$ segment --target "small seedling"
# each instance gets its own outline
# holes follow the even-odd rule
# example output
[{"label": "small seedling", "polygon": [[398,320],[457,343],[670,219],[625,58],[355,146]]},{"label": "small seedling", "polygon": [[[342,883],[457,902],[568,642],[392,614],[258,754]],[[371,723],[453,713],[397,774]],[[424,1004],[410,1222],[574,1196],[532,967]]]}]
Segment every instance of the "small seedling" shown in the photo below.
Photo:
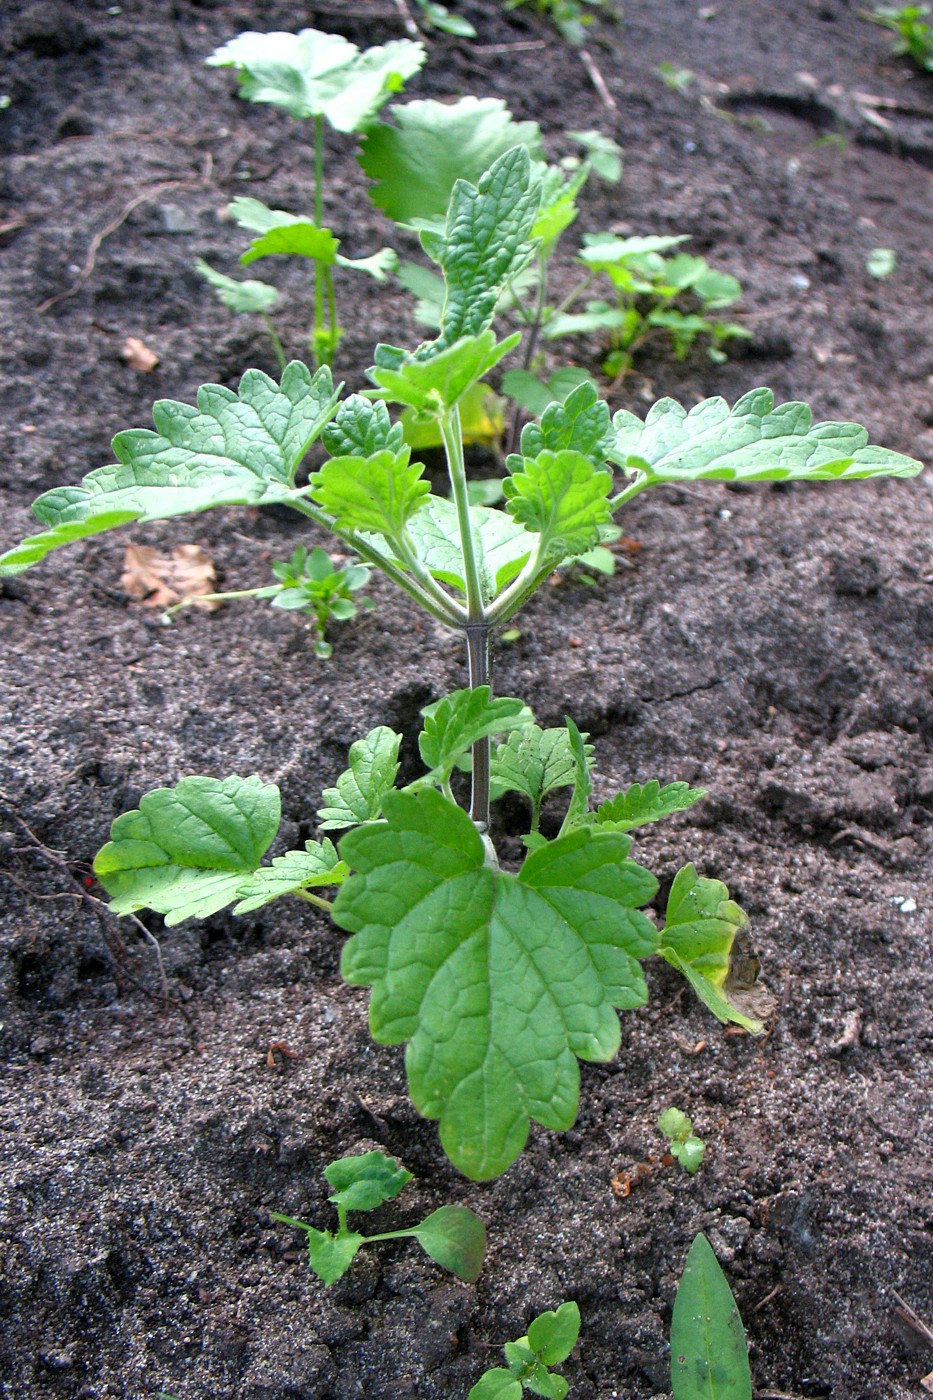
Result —
[{"label": "small seedling", "polygon": [[249,589],[235,590],[187,597],[164,611],[161,619],[168,624],[175,613],[188,607],[247,598],[267,599],[273,607],[291,611],[300,611],[311,614],[316,635],[315,654],[324,659],[332,655],[333,647],[326,639],[326,629],[332,621],[347,621],[355,616],[360,608],[372,609],[372,601],[366,598],[354,600],[354,596],[367,584],[371,570],[357,562],[337,567],[327,552],[319,546],[309,551],[300,545],[287,561],[275,561],[271,569],[279,583]]},{"label": "small seedling", "polygon": [[422,28],[426,30],[434,29],[457,37],[475,38],[477,33],[473,25],[463,17],[453,13],[448,7],[435,0],[415,0],[419,15],[419,21]]},{"label": "small seedling", "polygon": [[704,1158],[706,1147],[705,1142],[694,1134],[691,1119],[684,1113],[672,1105],[657,1119],[657,1126],[669,1141],[671,1154],[689,1174],[696,1174]]},{"label": "small seedling", "polygon": [[547,1311],[539,1316],[530,1324],[527,1335],[503,1346],[508,1368],[498,1367],[488,1370],[470,1390],[468,1400],[521,1400],[523,1390],[554,1400],[564,1400],[569,1388],[566,1378],[552,1372],[550,1368],[560,1364],[568,1358],[576,1344],[580,1327],[580,1313],[576,1302],[565,1302],[554,1311]]},{"label": "small seedling", "polygon": [[752,1400],[752,1386],[745,1333],[735,1300],[710,1244],[704,1234],[699,1234],[691,1246],[675,1299],[671,1329],[671,1384],[674,1400]]},{"label": "small seedling", "polygon": [[350,1229],[347,1223],[348,1212],[371,1212],[398,1195],[412,1178],[412,1174],[378,1150],[332,1162],[323,1171],[334,1192],[328,1199],[337,1207],[338,1227],[336,1232],[323,1231],[286,1215],[273,1212],[272,1219],[305,1232],[311,1269],[327,1287],[343,1277],[362,1245],[396,1239],[415,1238],[433,1260],[465,1282],[474,1282],[481,1270],[485,1248],[485,1228],[481,1220],[467,1207],[453,1205],[441,1207],[416,1226],[365,1236]]},{"label": "small seedling", "polygon": [[933,72],[933,12],[928,4],[911,4],[900,7],[890,6],[880,6],[864,17],[894,32],[898,36],[893,46],[895,56],[907,55],[924,71]]},{"label": "small seedling", "polygon": [[528,6],[534,7],[538,13],[549,17],[565,41],[578,47],[586,42],[586,29],[594,23],[595,15],[589,11],[599,11],[610,15],[614,13],[611,0],[504,0],[504,9],[509,11]]}]

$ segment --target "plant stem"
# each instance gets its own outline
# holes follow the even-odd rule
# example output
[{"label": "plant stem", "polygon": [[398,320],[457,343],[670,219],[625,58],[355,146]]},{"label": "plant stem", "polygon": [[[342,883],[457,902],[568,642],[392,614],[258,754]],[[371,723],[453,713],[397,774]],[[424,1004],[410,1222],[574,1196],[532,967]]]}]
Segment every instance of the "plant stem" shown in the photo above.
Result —
[{"label": "plant stem", "polygon": [[264,322],[271,341],[276,360],[281,371],[285,369],[287,363],[287,359],[284,348],[280,339],[269,316],[264,313],[260,313]]},{"label": "plant stem", "polygon": [[[486,736],[476,741],[472,747],[472,783],[470,817],[483,835],[488,830],[490,819],[490,738]],[[465,627],[467,645],[470,688],[475,690],[480,685],[490,685],[491,676],[489,650],[490,625],[485,621],[480,624]]]},{"label": "plant stem", "polygon": [[[315,129],[314,201],[315,215],[315,223],[319,229],[323,221],[323,117],[319,114],[314,117]],[[320,262],[315,261],[315,324],[312,342],[316,366],[324,362],[320,352],[324,322],[324,269]]]}]

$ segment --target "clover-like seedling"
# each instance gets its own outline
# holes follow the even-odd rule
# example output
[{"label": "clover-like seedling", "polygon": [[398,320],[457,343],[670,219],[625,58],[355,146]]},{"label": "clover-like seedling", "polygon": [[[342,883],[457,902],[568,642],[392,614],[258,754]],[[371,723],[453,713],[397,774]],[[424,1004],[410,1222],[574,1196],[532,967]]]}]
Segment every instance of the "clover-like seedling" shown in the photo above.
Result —
[{"label": "clover-like seedling", "polygon": [[705,1141],[694,1134],[692,1120],[678,1108],[671,1106],[660,1115],[657,1121],[657,1126],[669,1142],[671,1154],[689,1174],[694,1175],[698,1171],[704,1157],[706,1149]]},{"label": "clover-like seedling", "polygon": [[[367,391],[343,398],[327,367],[286,366],[279,381],[248,370],[238,390],[204,385],[196,407],[163,401],[152,410],[156,429],[123,432],[114,440],[115,463],[41,497],[33,507],[44,528],[0,558],[0,573],[18,573],[60,546],[115,527],[231,505],[287,505],[383,574],[431,617],[464,639],[469,685],[426,707],[418,743],[424,772],[398,787],[400,734],[381,724],[351,745],[348,768],[324,794],[318,814],[322,837],[263,863],[281,824],[280,791],[257,777],[192,776],[143,796],[137,809],[118,817],[94,867],[118,915],[153,908],[170,924],[226,908],[245,914],[286,895],[326,910],[347,934],[340,966],[348,983],[372,988],[369,1025],[379,1043],[402,1045],[413,1103],[438,1124],[442,1145],[458,1168],[474,1180],[498,1175],[521,1153],[533,1120],[549,1130],[570,1128],[579,1103],[580,1062],[611,1060],[622,1043],[618,1011],[643,1005],[648,993],[641,962],[658,954],[684,975],[714,1015],[756,1032],[764,1028],[756,959],[743,945],[745,916],[724,885],[685,865],[673,882],[663,921],[642,912],[657,898],[658,880],[632,857],[633,831],[687,809],[704,794],[682,782],[645,781],[597,796],[591,751],[575,723],[540,726],[521,698],[493,694],[490,640],[561,566],[599,544],[618,513],[643,492],[670,483],[708,491],[717,482],[835,482],[916,475],[920,462],[873,445],[857,423],[815,422],[805,403],[777,404],[766,387],[747,392],[733,405],[712,397],[689,410],[665,397],[642,418],[624,409],[614,413],[587,381],[525,425],[503,482],[504,510],[470,503],[460,404],[519,344],[519,333],[499,341],[491,327],[503,294],[537,258],[543,196],[525,145],[501,154],[477,181],[456,181],[443,224],[423,227],[422,243],[444,280],[445,295],[437,337],[411,349],[377,345]],[[490,831],[492,796],[510,789],[527,799],[526,858],[504,869]],[[389,405],[435,426],[445,450],[449,495],[436,491]],[[541,831],[542,803],[567,799],[556,837]],[[469,809],[457,803],[458,765],[470,757]]]},{"label": "clover-like seedling", "polygon": [[702,1233],[693,1240],[675,1298],[671,1328],[671,1384],[674,1400],[752,1400],[752,1386],[745,1332],[733,1295],[709,1242]]},{"label": "clover-like seedling", "polygon": [[549,1369],[562,1363],[570,1356],[579,1335],[580,1323],[579,1308],[575,1302],[565,1302],[554,1311],[548,1311],[538,1316],[531,1324],[526,1335],[503,1346],[508,1367],[489,1368],[470,1390],[467,1400],[521,1400],[523,1390],[553,1400],[563,1400],[569,1389],[567,1379]]},{"label": "clover-like seedling", "polygon": [[273,1219],[305,1232],[311,1269],[327,1287],[343,1277],[362,1245],[396,1239],[415,1238],[433,1260],[465,1282],[474,1282],[481,1270],[485,1248],[485,1228],[481,1220],[467,1207],[452,1205],[440,1207],[418,1225],[366,1236],[348,1228],[347,1217],[350,1212],[370,1212],[396,1197],[412,1178],[412,1174],[377,1149],[364,1154],[334,1161],[325,1168],[324,1175],[335,1192],[327,1198],[337,1207],[338,1227],[335,1232],[321,1230],[304,1222],[276,1212],[271,1213]]}]

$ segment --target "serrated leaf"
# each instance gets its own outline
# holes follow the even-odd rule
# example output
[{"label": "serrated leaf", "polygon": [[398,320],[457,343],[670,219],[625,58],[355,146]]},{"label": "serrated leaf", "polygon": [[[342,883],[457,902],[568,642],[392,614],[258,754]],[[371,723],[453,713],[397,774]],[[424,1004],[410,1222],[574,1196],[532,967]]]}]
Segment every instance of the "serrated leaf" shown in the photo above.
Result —
[{"label": "serrated leaf", "polygon": [[502,289],[522,272],[534,255],[535,245],[530,235],[538,210],[538,188],[531,183],[530,162],[527,147],[518,145],[497,159],[475,184],[459,178],[452,189],[444,233],[425,231],[422,235],[423,250],[442,268],[447,288],[439,339],[418,351],[419,358],[435,354],[466,336],[480,336],[491,324]]},{"label": "serrated leaf", "polygon": [[662,787],[657,779],[643,785],[634,782],[623,792],[599,806],[592,818],[595,824],[608,829],[624,831],[662,819],[671,814],[685,810],[706,796],[706,789],[692,789],[686,782],[673,782]]},{"label": "serrated leaf", "polygon": [[527,529],[540,535],[539,549],[542,562],[581,554],[599,542],[600,527],[611,520],[609,493],[612,487],[611,473],[597,469],[590,458],[577,451],[545,451],[534,458],[523,457],[523,468],[514,470],[503,484],[509,513]]},{"label": "serrated leaf", "polygon": [[549,1128],[567,1128],[575,1119],[579,1087],[578,1059],[607,1060],[615,1054],[621,1033],[614,1007],[642,1005],[647,993],[638,960],[657,949],[657,930],[636,908],[654,897],[655,877],[625,858],[626,838],[582,829],[531,854],[517,876],[488,868],[484,843],[467,814],[433,790],[385,796],[386,823],[352,830],[341,842],[340,853],[355,872],[339,891],[332,913],[336,923],[354,935],[343,948],[342,972],[351,985],[373,985],[369,1019],[375,1040],[389,1045],[409,1040],[406,1062],[413,1102],[423,1116],[440,1119],[441,1144],[468,1178],[485,1179],[503,1172],[523,1148],[531,1117]]},{"label": "serrated leaf", "polygon": [[375,1150],[367,1153],[336,1160],[324,1168],[324,1176],[335,1192],[327,1199],[347,1211],[372,1211],[387,1201],[395,1198],[413,1177],[411,1173],[380,1151]]},{"label": "serrated leaf", "polygon": [[408,521],[423,504],[430,491],[430,483],[423,479],[424,467],[422,463],[409,461],[410,451],[406,448],[399,452],[383,450],[370,457],[347,456],[330,459],[310,479],[313,499],[333,516],[337,528],[346,531],[366,531],[384,534],[390,539],[398,539]]},{"label": "serrated leaf", "polygon": [[328,1288],[346,1273],[361,1246],[365,1243],[364,1236],[354,1232],[342,1232],[336,1235],[305,1226],[310,1268]]},{"label": "serrated leaf", "polygon": [[419,737],[419,750],[426,767],[441,780],[448,779],[457,760],[482,738],[526,725],[533,721],[532,712],[521,700],[503,697],[491,698],[489,685],[454,692],[422,710],[424,728]]},{"label": "serrated leaf", "polygon": [[197,270],[214,289],[218,298],[228,309],[241,314],[266,314],[274,307],[280,297],[276,287],[258,280],[238,280],[218,272],[202,259],[197,259],[195,265]]},{"label": "serrated leaf", "polygon": [[58,487],[39,497],[32,510],[48,529],[0,559],[0,573],[18,572],[60,545],[132,520],[155,520],[223,505],[285,503],[304,494],[293,482],[303,456],[332,415],[337,398],[327,366],[313,374],[300,362],[293,362],[284,369],[280,385],[259,370],[249,370],[243,376],[238,394],[218,385],[205,385],[198,391],[197,407],[169,400],[158,401],[152,409],[156,430],[132,429],[117,435],[112,444],[119,463],[92,471],[79,486]]},{"label": "serrated leaf", "polygon": [[[590,759],[592,747],[585,744],[583,736],[572,719],[565,716],[568,740],[574,763],[573,790],[561,831],[562,835],[586,823],[592,790],[592,765]],[[628,843],[628,850],[631,846],[631,841],[621,833],[617,834]]]},{"label": "serrated leaf", "polygon": [[587,371],[575,366],[568,366],[554,372],[544,383],[528,370],[509,370],[502,376],[501,391],[534,416],[540,418],[550,404],[556,402],[563,403],[574,389],[584,382],[593,383]]},{"label": "serrated leaf", "polygon": [[[484,602],[490,602],[520,572],[534,545],[534,537],[503,511],[474,506],[469,510],[474,530],[474,551]],[[462,549],[456,508],[451,501],[431,496],[424,507],[409,523],[409,535],[419,559],[439,581],[446,583],[466,594]]]},{"label": "serrated leaf", "polygon": [[607,442],[606,456],[647,485],[688,480],[752,481],[861,479],[876,476],[914,476],[922,470],[922,464],[895,451],[868,445],[867,431],[856,423],[812,421],[811,409],[803,402],[789,402],[775,408],[772,391],[761,387],[741,397],[731,410],[723,398],[706,399],[688,412],[673,399],[662,399],[652,407],[643,423],[637,416],[621,409],[613,418],[613,430]]},{"label": "serrated leaf", "polygon": [[338,132],[359,132],[393,93],[401,90],[405,80],[419,70],[427,57],[420,42],[400,40],[362,51],[341,36],[305,28],[297,34],[244,32],[221,47],[205,61],[211,66],[228,66],[237,69],[241,96],[251,101],[281,106],[296,118],[324,117]]},{"label": "serrated leaf", "polygon": [[233,902],[241,885],[252,875],[276,835],[280,819],[279,789],[255,777],[219,779],[189,776],[173,788],[162,788],[146,794],[138,809],[123,814],[112,824],[111,841],[101,849],[94,862],[94,871],[111,897],[110,909],[123,915],[146,907],[163,914],[169,926],[191,917],[204,918]]},{"label": "serrated leaf", "polygon": [[403,446],[403,430],[401,424],[392,424],[385,403],[380,400],[371,401],[361,394],[354,394],[340,403],[331,422],[326,425],[321,434],[323,444],[332,457],[356,456],[367,458],[381,451],[400,452]]},{"label": "serrated leaf", "polygon": [[693,1128],[692,1122],[688,1115],[674,1106],[671,1106],[660,1115],[657,1121],[657,1125],[661,1132],[673,1142],[684,1142],[692,1134]]},{"label": "serrated leaf", "polygon": [[444,347],[427,359],[406,357],[395,367],[376,365],[369,370],[369,377],[379,388],[379,395],[387,400],[407,405],[423,413],[437,416],[457,404],[462,396],[518,344],[521,335],[517,332],[499,343],[491,329],[479,335],[466,337]]},{"label": "serrated leaf", "polygon": [[505,1368],[497,1367],[486,1371],[470,1390],[467,1400],[522,1400],[522,1384]]},{"label": "serrated leaf", "polygon": [[526,146],[533,156],[542,153],[540,128],[536,122],[516,123],[502,100],[469,97],[450,104],[429,100],[414,101],[392,108],[392,125],[381,121],[368,129],[361,144],[359,160],[366,175],[377,182],[370,194],[374,203],[398,223],[415,227],[442,223],[455,184],[459,178],[475,184],[500,156],[517,146]]},{"label": "serrated leaf", "polygon": [[671,1383],[674,1400],[751,1400],[753,1391],[744,1330],[732,1293],[706,1237],[700,1233],[691,1246],[675,1299],[671,1327]]},{"label": "serrated leaf", "polygon": [[261,866],[236,889],[237,902],[233,910],[234,914],[241,915],[251,912],[278,898],[314,887],[339,885],[349,872],[345,864],[339,860],[336,849],[330,839],[323,842],[307,841],[303,850],[295,850],[274,858],[270,866]]},{"label": "serrated leaf", "polygon": [[[500,790],[521,792],[529,798],[537,812],[548,792],[574,785],[576,778],[576,759],[567,728],[542,729],[535,724],[512,733],[504,743],[498,745],[491,759],[491,780]],[[588,754],[593,752],[592,745],[587,745]]]},{"label": "serrated leaf", "polygon": [[506,460],[510,471],[521,470],[523,458],[536,458],[544,450],[555,452],[570,450],[586,456],[597,466],[602,466],[605,460],[604,445],[611,431],[609,407],[599,396],[596,386],[588,380],[577,385],[562,402],[552,402],[545,409],[539,423],[529,423],[523,428],[521,438],[521,455],[515,454]]},{"label": "serrated leaf", "polygon": [[347,828],[378,819],[381,815],[383,798],[393,788],[399,767],[398,754],[402,736],[385,726],[378,726],[351,746],[348,755],[349,767],[338,779],[335,787],[325,789],[322,795],[323,806],[316,811],[321,830],[334,830]]},{"label": "serrated leaf", "polygon": [[433,1260],[465,1282],[474,1282],[481,1272],[486,1242],[486,1232],[482,1221],[468,1208],[450,1204],[435,1211],[410,1231]]},{"label": "serrated leaf", "polygon": [[699,1170],[705,1156],[706,1146],[702,1140],[694,1136],[689,1136],[683,1141],[671,1143],[671,1151],[673,1156],[689,1174],[693,1175]]},{"label": "serrated leaf", "polygon": [[574,1302],[567,1302],[560,1305],[556,1311],[547,1311],[539,1315],[529,1326],[528,1342],[544,1366],[553,1366],[561,1363],[568,1358],[578,1339],[581,1319],[578,1305]]},{"label": "serrated leaf", "polygon": [[623,238],[607,233],[598,233],[584,236],[584,245],[579,254],[579,260],[594,271],[601,271],[610,274],[618,268],[622,268],[660,253],[689,240],[690,235],[674,235],[670,236],[654,235]]}]

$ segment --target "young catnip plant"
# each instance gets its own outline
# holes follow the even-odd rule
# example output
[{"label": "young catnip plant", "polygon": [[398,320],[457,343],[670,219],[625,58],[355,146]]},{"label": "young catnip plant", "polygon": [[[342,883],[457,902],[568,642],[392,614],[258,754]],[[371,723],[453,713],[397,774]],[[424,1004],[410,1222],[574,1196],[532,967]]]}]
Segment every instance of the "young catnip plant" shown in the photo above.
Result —
[{"label": "young catnip plant", "polygon": [[[446,293],[439,336],[412,351],[377,345],[369,391],[342,399],[328,369],[289,364],[278,383],[256,370],[245,373],[238,393],[216,385],[200,389],[197,407],[165,402],[154,407],[155,431],[131,430],[114,439],[117,464],[93,471],[80,486],[50,490],[33,507],[45,528],[0,559],[2,572],[18,573],[61,545],[122,525],[231,505],[287,504],[387,575],[410,600],[465,640],[469,685],[426,708],[419,746],[425,773],[398,788],[400,735],[382,725],[351,746],[348,769],[325,794],[319,816],[323,837],[262,864],[280,825],[280,793],[258,777],[190,777],[144,796],[138,809],[119,817],[94,866],[118,914],[153,908],[170,924],[232,906],[242,914],[287,895],[325,909],[350,936],[343,949],[342,974],[352,984],[371,987],[370,1025],[377,1042],[407,1045],[406,1065],[413,1102],[423,1116],[439,1120],[442,1145],[459,1169],[474,1180],[501,1174],[523,1149],[532,1121],[565,1130],[577,1116],[581,1060],[609,1061],[621,1044],[618,1011],[647,1001],[642,960],[659,954],[680,971],[717,1016],[757,1030],[760,1022],[735,1005],[729,960],[745,917],[722,884],[686,865],[676,878],[661,928],[641,911],[657,896],[658,880],[631,857],[633,829],[687,808],[703,794],[683,783],[637,783],[593,806],[591,750],[570,717],[563,726],[539,727],[522,699],[493,695],[489,642],[562,562],[594,546],[616,513],[644,491],[670,482],[836,481],[917,474],[918,461],[868,444],[866,430],[852,423],[816,423],[804,403],[775,404],[769,389],[754,389],[731,407],[716,397],[688,410],[663,398],[642,419],[624,409],[614,415],[587,382],[525,426],[504,483],[506,510],[470,505],[459,416],[461,398],[517,347],[518,332],[499,342],[490,327],[500,297],[534,260],[540,195],[524,145],[502,154],[477,182],[456,182],[443,229],[425,229],[421,242],[444,276]],[[436,423],[446,451],[450,496],[436,495],[388,412],[390,402]],[[517,871],[502,869],[489,829],[493,788],[524,793],[529,805],[526,857]],[[569,794],[558,836],[548,841],[538,828],[541,803],[555,789]],[[450,778],[467,754],[472,766],[469,811],[455,802]],[[304,482],[297,475],[314,443],[329,454]]]},{"label": "young catnip plant", "polygon": [[273,1211],[271,1218],[305,1232],[310,1267],[327,1287],[345,1275],[362,1245],[414,1237],[433,1260],[465,1282],[474,1282],[481,1270],[485,1249],[485,1228],[481,1220],[468,1207],[453,1205],[440,1207],[418,1225],[367,1236],[350,1229],[347,1220],[348,1213],[373,1211],[397,1196],[412,1179],[412,1174],[377,1149],[367,1153],[334,1161],[324,1168],[324,1176],[335,1192],[328,1198],[337,1209],[338,1227],[336,1232],[324,1231],[288,1216]]},{"label": "young catnip plant", "polygon": [[[312,260],[315,272],[314,322],[309,344],[316,364],[331,364],[343,330],[338,324],[333,279],[334,267],[364,272],[383,282],[398,264],[395,253],[386,247],[365,258],[349,259],[339,252],[340,241],[324,223],[324,123],[341,133],[361,133],[380,109],[426,61],[422,43],[401,39],[363,51],[341,36],[306,28],[297,34],[244,32],[217,50],[206,60],[210,66],[231,67],[237,72],[241,96],[253,102],[277,105],[299,120],[314,121],[314,218],[270,208],[257,199],[244,197],[233,200],[228,211],[238,225],[254,236],[240,260],[244,267],[266,257],[295,255]],[[285,352],[269,316],[280,294],[270,283],[232,279],[201,260],[196,265],[223,303],[236,312],[261,315],[266,325],[281,369],[285,367]]]}]

